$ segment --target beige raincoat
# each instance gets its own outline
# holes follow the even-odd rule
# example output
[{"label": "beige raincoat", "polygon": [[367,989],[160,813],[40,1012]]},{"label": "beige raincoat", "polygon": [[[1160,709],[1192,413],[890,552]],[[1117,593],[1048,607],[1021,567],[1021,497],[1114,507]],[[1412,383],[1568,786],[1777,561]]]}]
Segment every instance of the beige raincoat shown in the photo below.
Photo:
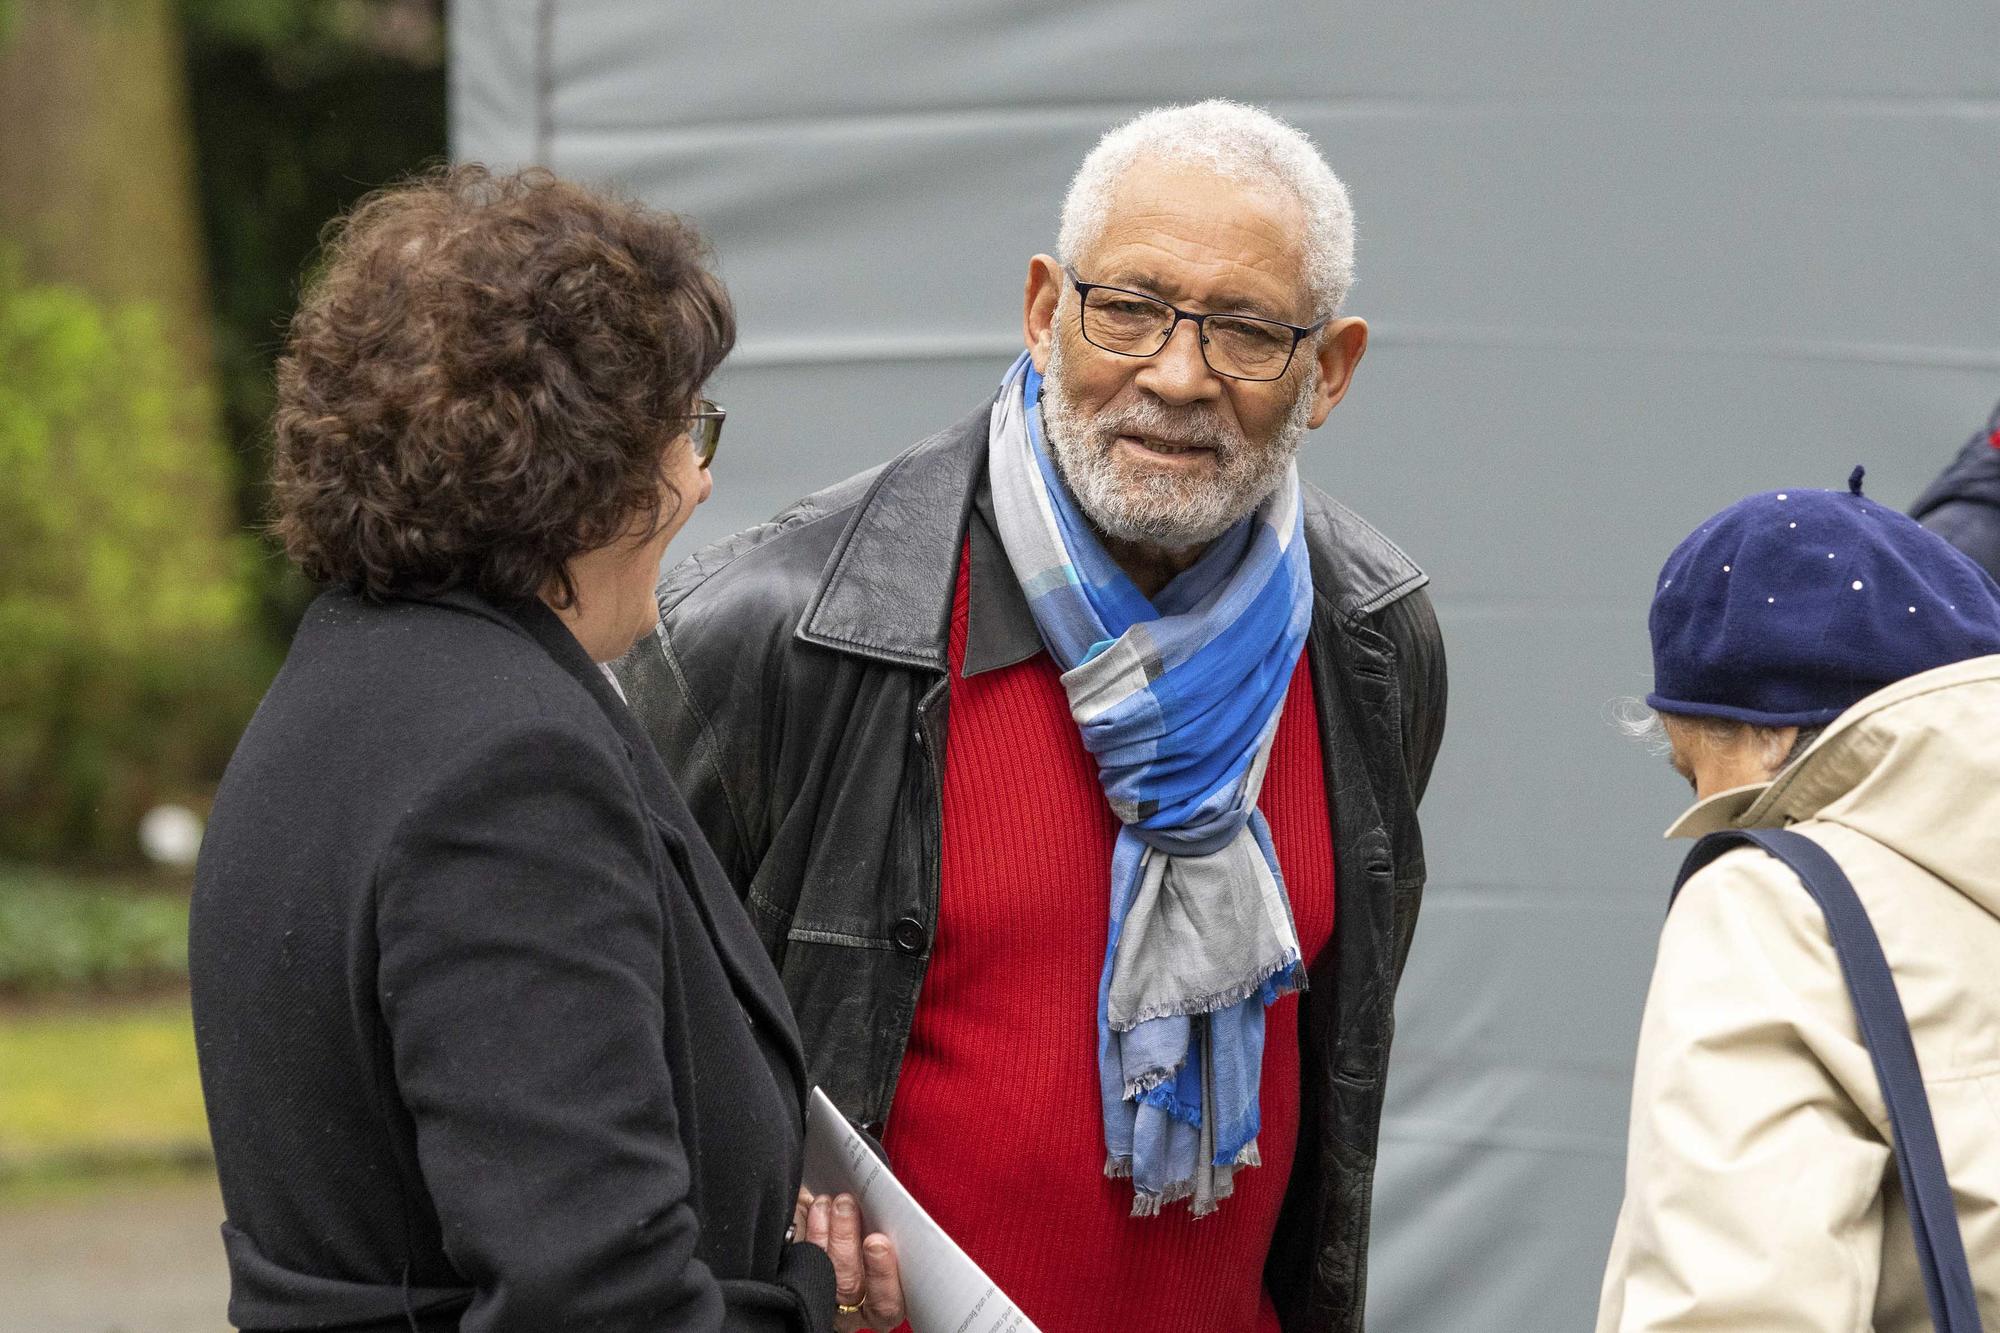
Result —
[{"label": "beige raincoat", "polygon": [[[1603,1287],[1598,1331],[1913,1332],[1931,1327],[1889,1140],[1885,1109],[1819,909],[1791,872],[1758,849],[1729,851],[1689,881],[1664,926],[1638,1047],[1624,1201]],[[1983,657],[1911,677],[1858,702],[1770,784],[1721,793],[1693,807],[1668,833],[1689,838],[1727,827],[1790,827],[1816,841],[1842,865],[1871,916],[1909,1017],[1986,1327],[2000,1331],[2000,656]]]}]

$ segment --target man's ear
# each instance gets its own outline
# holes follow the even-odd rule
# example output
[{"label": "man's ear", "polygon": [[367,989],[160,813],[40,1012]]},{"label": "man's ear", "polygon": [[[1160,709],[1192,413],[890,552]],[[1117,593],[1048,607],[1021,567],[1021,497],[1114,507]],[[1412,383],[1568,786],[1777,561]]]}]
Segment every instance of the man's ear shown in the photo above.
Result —
[{"label": "man's ear", "polygon": [[1316,356],[1319,372],[1315,403],[1308,421],[1309,428],[1319,427],[1346,393],[1367,346],[1368,332],[1365,321],[1355,316],[1331,321],[1320,335]]},{"label": "man's ear", "polygon": [[1066,280],[1059,263],[1048,254],[1038,254],[1030,260],[1024,291],[1024,341],[1037,373],[1046,373],[1054,335],[1054,318]]}]

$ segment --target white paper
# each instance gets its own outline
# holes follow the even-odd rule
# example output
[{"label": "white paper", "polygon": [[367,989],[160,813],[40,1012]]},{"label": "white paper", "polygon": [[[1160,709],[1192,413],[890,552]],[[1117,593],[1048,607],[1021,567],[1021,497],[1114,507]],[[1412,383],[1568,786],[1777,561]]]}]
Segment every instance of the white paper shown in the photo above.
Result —
[{"label": "white paper", "polygon": [[896,1245],[908,1321],[913,1333],[1039,1333],[1035,1326],[920,1206],[822,1090],[814,1088],[808,1105],[803,1184],[817,1194],[851,1193],[858,1201],[866,1233],[885,1233]]}]

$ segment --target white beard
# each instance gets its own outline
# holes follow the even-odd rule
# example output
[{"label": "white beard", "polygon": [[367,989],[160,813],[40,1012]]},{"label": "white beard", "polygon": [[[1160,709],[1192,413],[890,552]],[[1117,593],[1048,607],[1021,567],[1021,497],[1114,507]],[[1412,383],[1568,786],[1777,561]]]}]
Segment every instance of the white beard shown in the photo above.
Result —
[{"label": "white beard", "polygon": [[[1088,415],[1073,407],[1065,393],[1060,336],[1053,340],[1040,402],[1044,432],[1057,472],[1092,525],[1105,537],[1177,552],[1209,543],[1257,508],[1277,487],[1302,446],[1315,398],[1317,366],[1304,378],[1285,418],[1264,445],[1253,445],[1206,403],[1172,407],[1142,393],[1131,404]],[[1167,467],[1153,468],[1122,459],[1116,443],[1120,434],[1164,436],[1214,450],[1215,474],[1206,478],[1189,477]]]}]

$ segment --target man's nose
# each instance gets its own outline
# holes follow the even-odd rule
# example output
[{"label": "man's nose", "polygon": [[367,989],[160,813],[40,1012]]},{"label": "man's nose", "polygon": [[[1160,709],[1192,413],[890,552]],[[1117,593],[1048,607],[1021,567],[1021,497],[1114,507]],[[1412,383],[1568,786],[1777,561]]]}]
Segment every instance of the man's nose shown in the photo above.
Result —
[{"label": "man's nose", "polygon": [[1221,392],[1221,383],[1207,365],[1201,348],[1199,327],[1191,320],[1182,318],[1176,324],[1166,345],[1143,365],[1135,380],[1137,385],[1165,402],[1176,405],[1216,398]]}]

